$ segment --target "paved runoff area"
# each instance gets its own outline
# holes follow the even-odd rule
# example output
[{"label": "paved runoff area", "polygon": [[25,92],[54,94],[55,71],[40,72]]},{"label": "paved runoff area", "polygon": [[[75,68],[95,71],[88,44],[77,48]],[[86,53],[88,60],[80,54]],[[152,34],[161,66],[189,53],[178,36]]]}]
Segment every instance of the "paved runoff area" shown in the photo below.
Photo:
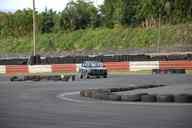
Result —
[{"label": "paved runoff area", "polygon": [[[99,102],[92,103],[84,102],[72,102],[64,99],[58,98],[58,95],[63,94],[78,92],[82,89],[97,88],[126,87],[131,85],[134,86],[146,84],[163,84],[168,85],[169,88],[175,88],[170,92],[178,91],[178,88],[186,87],[188,88],[187,92],[191,92],[192,82],[192,75],[127,75],[119,76],[121,75],[113,75],[106,79],[93,79],[68,82],[41,81],[37,82],[28,81],[18,82],[10,82],[8,77],[0,76],[0,128],[191,128],[192,124],[192,105],[153,105],[131,104],[107,104]],[[80,101],[85,99],[79,97]]]}]

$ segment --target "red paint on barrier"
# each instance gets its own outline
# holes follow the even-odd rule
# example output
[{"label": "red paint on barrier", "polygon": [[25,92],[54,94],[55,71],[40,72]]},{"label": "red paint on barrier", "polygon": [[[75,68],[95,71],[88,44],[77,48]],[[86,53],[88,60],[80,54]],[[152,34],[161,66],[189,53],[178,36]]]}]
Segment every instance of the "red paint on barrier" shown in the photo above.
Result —
[{"label": "red paint on barrier", "polygon": [[107,69],[107,70],[111,71],[124,70],[129,70],[129,63],[127,62],[105,62],[104,64]]},{"label": "red paint on barrier", "polygon": [[192,69],[192,61],[160,61],[160,69]]},{"label": "red paint on barrier", "polygon": [[[162,69],[185,69],[192,70],[192,61],[159,61],[159,68]],[[29,72],[29,70],[28,65],[6,65],[6,74],[10,75],[19,74],[28,74]],[[61,72],[72,73],[76,72],[76,64],[54,64],[52,65],[51,66],[52,72]],[[106,66],[107,70],[112,71],[116,71],[120,70],[121,71],[125,70],[129,70],[129,64],[126,60],[126,62],[105,62],[104,65]]]},{"label": "red paint on barrier", "polygon": [[29,73],[28,66],[26,65],[6,65],[6,74],[10,75],[19,74],[25,74]]},{"label": "red paint on barrier", "polygon": [[53,64],[52,67],[52,72],[64,72],[71,73],[76,72],[76,64]]}]

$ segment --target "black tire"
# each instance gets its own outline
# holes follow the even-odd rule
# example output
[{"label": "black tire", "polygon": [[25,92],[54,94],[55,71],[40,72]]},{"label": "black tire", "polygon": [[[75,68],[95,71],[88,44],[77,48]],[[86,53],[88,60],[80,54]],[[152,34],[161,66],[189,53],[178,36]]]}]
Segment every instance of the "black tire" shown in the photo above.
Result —
[{"label": "black tire", "polygon": [[107,75],[102,76],[105,78],[107,78]]},{"label": "black tire", "polygon": [[36,78],[36,79],[33,80],[35,81],[40,81],[40,78]]},{"label": "black tire", "polygon": [[29,76],[24,76],[24,81],[25,81],[29,80]]},{"label": "black tire", "polygon": [[120,88],[120,91],[128,91],[127,88]]},{"label": "black tire", "polygon": [[186,73],[185,69],[170,69],[168,70],[170,74],[185,74]]},{"label": "black tire", "polygon": [[111,88],[110,91],[113,92],[120,92],[120,88]]},{"label": "black tire", "polygon": [[72,81],[75,81],[76,80],[76,76],[74,75],[72,75]]},{"label": "black tire", "polygon": [[136,95],[122,95],[121,98],[122,101],[139,101],[139,97]]},{"label": "black tire", "polygon": [[152,73],[153,75],[158,74],[159,74],[159,69],[152,69]]},{"label": "black tire", "polygon": [[100,76],[98,75],[96,75],[96,78],[100,78]]},{"label": "black tire", "polygon": [[110,95],[108,94],[104,94],[102,97],[103,100],[110,100]]},{"label": "black tire", "polygon": [[15,81],[19,78],[16,76],[14,76],[10,78],[10,81]]},{"label": "black tire", "polygon": [[85,90],[84,92],[84,96],[87,97],[91,97],[91,90]]},{"label": "black tire", "polygon": [[81,79],[83,79],[83,75],[81,73],[80,78]]},{"label": "black tire", "polygon": [[33,76],[33,79],[31,80],[36,81],[40,81],[40,76]]},{"label": "black tire", "polygon": [[192,102],[192,95],[188,94],[179,94],[174,96],[174,101],[176,102],[183,103],[187,102],[185,103]]},{"label": "black tire", "polygon": [[166,95],[157,95],[157,102],[173,102],[174,100],[174,96],[170,94]]},{"label": "black tire", "polygon": [[149,85],[141,85],[143,86],[138,86],[138,89],[148,89],[149,87]]},{"label": "black tire", "polygon": [[86,90],[81,90],[80,92],[80,96],[86,96],[84,95],[85,93],[84,94],[85,91]]},{"label": "black tire", "polygon": [[99,93],[97,92],[94,97],[96,99],[103,100],[105,96],[104,95],[103,93]]},{"label": "black tire", "polygon": [[158,85],[148,85],[148,88],[153,88],[158,87]]},{"label": "black tire", "polygon": [[68,82],[70,80],[70,76],[66,75],[65,77],[64,75],[64,81]]},{"label": "black tire", "polygon": [[111,90],[109,89],[97,89],[96,92],[97,93],[110,94],[111,92]]},{"label": "black tire", "polygon": [[96,89],[92,89],[91,92],[91,96],[93,99],[96,95],[97,91]]},{"label": "black tire", "polygon": [[[134,90],[138,89],[142,89],[141,88],[140,86],[135,86],[131,88]],[[147,88],[148,88],[148,87],[147,86]]]},{"label": "black tire", "polygon": [[159,86],[157,85],[142,85],[144,86],[139,86],[139,88],[144,89],[152,88],[157,87]]},{"label": "black tire", "polygon": [[130,101],[134,102],[137,101],[141,101],[141,97],[142,95],[146,95],[148,93],[142,93],[140,94],[126,95],[122,95],[121,98],[122,101]]},{"label": "black tire", "polygon": [[94,88],[92,92],[92,97],[96,99],[107,100],[108,100],[108,95],[112,94],[111,93],[110,89],[98,89],[94,90]]},{"label": "black tire", "polygon": [[157,101],[156,96],[157,95],[153,95],[147,94],[149,95],[142,95],[141,97],[141,101],[144,102],[156,102]]},{"label": "black tire", "polygon": [[109,96],[108,94],[108,99],[112,101],[121,101],[121,96],[119,95],[114,94],[110,94]]},{"label": "black tire", "polygon": [[123,90],[128,91],[130,91],[135,89],[135,87],[127,87]]}]

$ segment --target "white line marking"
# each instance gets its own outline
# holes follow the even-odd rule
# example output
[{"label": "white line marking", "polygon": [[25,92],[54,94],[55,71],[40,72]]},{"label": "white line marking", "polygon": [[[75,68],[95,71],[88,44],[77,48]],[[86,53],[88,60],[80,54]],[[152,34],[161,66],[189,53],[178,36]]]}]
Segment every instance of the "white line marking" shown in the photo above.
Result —
[{"label": "white line marking", "polygon": [[77,103],[86,103],[93,104],[97,103],[112,104],[116,104],[131,105],[138,105],[153,106],[192,106],[192,103],[156,103],[158,102],[154,103],[136,102],[132,102],[116,101],[111,101],[97,100],[93,101],[81,100],[69,98],[67,96],[75,95],[80,94],[79,90],[77,93],[77,91],[75,92],[70,92],[62,93],[56,96],[57,98],[67,101]]}]

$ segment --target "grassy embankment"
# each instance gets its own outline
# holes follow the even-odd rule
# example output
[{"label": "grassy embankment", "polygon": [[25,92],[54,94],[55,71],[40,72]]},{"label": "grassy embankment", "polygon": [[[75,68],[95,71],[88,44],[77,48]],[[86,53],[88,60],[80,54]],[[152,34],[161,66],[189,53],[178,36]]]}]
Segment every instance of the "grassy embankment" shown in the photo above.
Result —
[{"label": "grassy embankment", "polygon": [[[138,28],[126,28],[119,26],[112,29],[106,28],[88,29],[65,33],[63,32],[44,34],[38,34],[37,45],[37,51],[41,53],[50,52],[56,52],[58,53],[63,51],[74,50],[81,50],[86,49],[90,50],[92,49],[98,51],[109,49],[115,49],[138,48],[157,48],[157,42],[159,35],[158,28],[151,28],[149,29],[137,27]],[[161,40],[160,47],[164,47],[168,48],[173,47],[192,46],[192,24],[183,24],[179,25],[165,25],[161,27]],[[33,36],[29,35],[24,37],[12,37],[0,38],[0,54],[13,53],[31,53],[32,49],[32,37]]]}]

